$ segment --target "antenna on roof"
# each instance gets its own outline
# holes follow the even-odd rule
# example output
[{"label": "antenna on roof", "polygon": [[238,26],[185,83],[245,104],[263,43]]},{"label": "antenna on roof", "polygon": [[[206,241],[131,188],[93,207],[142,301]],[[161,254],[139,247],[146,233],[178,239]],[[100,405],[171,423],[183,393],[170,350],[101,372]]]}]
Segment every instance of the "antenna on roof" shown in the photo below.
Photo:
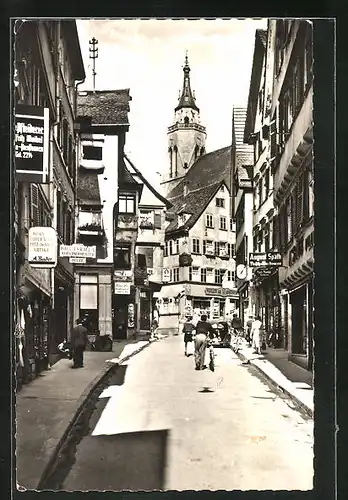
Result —
[{"label": "antenna on roof", "polygon": [[96,74],[95,67],[95,61],[97,57],[98,59],[98,46],[97,48],[98,41],[94,36],[89,42],[89,58],[92,59],[93,66],[92,66],[93,86],[93,92],[95,92],[95,78]]}]

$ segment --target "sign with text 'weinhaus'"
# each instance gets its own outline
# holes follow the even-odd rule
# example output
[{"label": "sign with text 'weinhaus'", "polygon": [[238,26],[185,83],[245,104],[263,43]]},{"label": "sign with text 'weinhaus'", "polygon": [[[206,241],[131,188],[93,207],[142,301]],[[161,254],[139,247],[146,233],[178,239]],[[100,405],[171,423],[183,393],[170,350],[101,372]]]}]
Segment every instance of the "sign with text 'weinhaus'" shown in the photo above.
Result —
[{"label": "sign with text 'weinhaus'", "polygon": [[15,113],[15,119],[14,150],[16,177],[18,181],[37,183],[48,183],[49,161],[49,109],[37,106],[17,105]]}]

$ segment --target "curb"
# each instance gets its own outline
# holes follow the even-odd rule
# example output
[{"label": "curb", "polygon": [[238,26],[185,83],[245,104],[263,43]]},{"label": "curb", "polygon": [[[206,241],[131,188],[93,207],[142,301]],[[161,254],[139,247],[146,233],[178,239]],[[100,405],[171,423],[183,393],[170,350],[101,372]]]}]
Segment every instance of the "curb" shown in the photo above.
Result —
[{"label": "curb", "polygon": [[51,470],[59,456],[60,453],[70,432],[83,413],[89,397],[95,390],[98,385],[102,383],[108,377],[111,372],[116,370],[120,365],[134,356],[150,345],[152,341],[147,341],[147,343],[141,346],[130,354],[119,359],[117,363],[108,363],[90,383],[77,401],[77,408],[72,419],[66,428],[62,436],[59,440],[55,448],[42,473],[38,483],[37,490],[41,491],[45,490],[44,485],[47,479],[51,474]]},{"label": "curb", "polygon": [[234,351],[244,364],[249,364],[256,368],[272,385],[280,390],[289,397],[294,404],[299,407],[311,418],[313,418],[313,410],[309,407],[295,395],[278,383],[267,374],[263,371],[261,367],[253,363],[252,361],[239,351]]}]

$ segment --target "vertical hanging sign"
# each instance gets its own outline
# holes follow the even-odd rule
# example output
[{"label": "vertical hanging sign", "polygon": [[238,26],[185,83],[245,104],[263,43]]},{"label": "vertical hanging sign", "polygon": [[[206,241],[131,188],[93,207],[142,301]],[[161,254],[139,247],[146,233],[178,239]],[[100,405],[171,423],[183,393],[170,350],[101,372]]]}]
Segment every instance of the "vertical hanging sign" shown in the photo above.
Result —
[{"label": "vertical hanging sign", "polygon": [[37,183],[48,183],[49,138],[49,109],[44,107],[21,105],[17,105],[15,110],[14,153],[16,176],[18,181]]}]

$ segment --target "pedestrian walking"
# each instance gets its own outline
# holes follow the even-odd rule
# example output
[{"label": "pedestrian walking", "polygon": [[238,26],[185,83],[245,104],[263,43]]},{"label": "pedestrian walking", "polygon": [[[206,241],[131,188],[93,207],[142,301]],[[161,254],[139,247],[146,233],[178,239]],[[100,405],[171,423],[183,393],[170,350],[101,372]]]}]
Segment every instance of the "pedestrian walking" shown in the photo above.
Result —
[{"label": "pedestrian walking", "polygon": [[248,320],[246,324],[246,339],[249,345],[250,348],[252,340],[252,335],[251,337],[252,330],[253,316],[251,315]]},{"label": "pedestrian walking", "polygon": [[201,370],[205,368],[204,362],[205,358],[205,353],[207,345],[208,338],[214,337],[214,332],[211,324],[207,320],[207,315],[202,315],[196,326],[195,345],[195,370]]},{"label": "pedestrian walking", "polygon": [[193,334],[194,330],[193,317],[191,316],[187,316],[185,322],[183,326],[184,340],[184,350],[185,356],[188,356],[187,348],[188,344],[189,343],[193,342]]},{"label": "pedestrian walking", "polygon": [[261,351],[263,339],[263,325],[260,316],[256,316],[256,318],[254,322],[253,320],[252,327],[252,346],[254,349],[254,353],[259,354],[261,354]]},{"label": "pedestrian walking", "polygon": [[83,322],[80,318],[76,320],[76,326],[72,329],[71,336],[71,343],[73,351],[73,368],[83,368],[83,362],[84,352],[88,343],[88,329],[84,326]]}]

